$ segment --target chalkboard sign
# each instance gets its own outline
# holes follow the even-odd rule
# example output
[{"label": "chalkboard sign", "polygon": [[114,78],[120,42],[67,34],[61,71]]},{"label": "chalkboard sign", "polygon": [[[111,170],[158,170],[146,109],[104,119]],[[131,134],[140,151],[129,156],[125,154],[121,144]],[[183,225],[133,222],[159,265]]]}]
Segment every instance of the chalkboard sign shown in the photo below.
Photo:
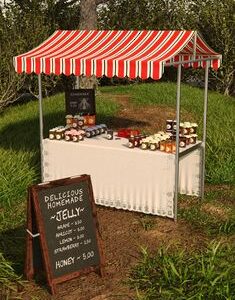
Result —
[{"label": "chalkboard sign", "polygon": [[77,115],[75,114],[90,115],[94,115],[96,114],[95,103],[95,94],[94,89],[72,89],[74,90],[67,91],[65,92],[66,108],[66,114]]},{"label": "chalkboard sign", "polygon": [[58,180],[47,183],[32,186],[29,191],[27,232],[28,230],[27,245],[27,251],[25,271],[27,279],[32,279],[37,266],[40,265],[34,257],[38,251],[37,247],[39,238],[41,254],[46,276],[53,295],[56,291],[55,284],[78,276],[83,273],[94,271],[99,272],[100,275],[104,275],[100,236],[99,234],[90,176],[86,175]]}]

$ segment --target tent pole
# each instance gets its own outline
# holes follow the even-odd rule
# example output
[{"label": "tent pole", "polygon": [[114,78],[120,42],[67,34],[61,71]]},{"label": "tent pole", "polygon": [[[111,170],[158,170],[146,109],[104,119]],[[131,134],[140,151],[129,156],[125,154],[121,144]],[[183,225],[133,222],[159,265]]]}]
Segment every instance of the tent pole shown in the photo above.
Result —
[{"label": "tent pole", "polygon": [[197,31],[195,31],[193,45],[193,60],[197,59],[196,58],[196,54],[197,44]]},{"label": "tent pole", "polygon": [[177,219],[177,215],[178,197],[178,192],[179,172],[179,134],[180,114],[180,100],[181,94],[180,96],[181,90],[181,64],[179,64],[177,71],[177,96],[176,115],[176,144],[175,163],[175,182],[174,201],[174,220],[176,223]]},{"label": "tent pole", "polygon": [[39,97],[39,116],[40,134],[40,145],[41,163],[41,179],[43,182],[43,117],[42,100],[42,87],[41,74],[38,74],[38,79]]},{"label": "tent pole", "polygon": [[202,153],[202,157],[201,182],[201,199],[205,198],[204,197],[204,193],[205,177],[205,158],[206,138],[207,120],[207,116],[208,98],[208,82],[209,64],[211,62],[207,61],[206,60],[205,75],[204,96],[204,107],[203,126],[203,130],[202,147],[201,145]]}]

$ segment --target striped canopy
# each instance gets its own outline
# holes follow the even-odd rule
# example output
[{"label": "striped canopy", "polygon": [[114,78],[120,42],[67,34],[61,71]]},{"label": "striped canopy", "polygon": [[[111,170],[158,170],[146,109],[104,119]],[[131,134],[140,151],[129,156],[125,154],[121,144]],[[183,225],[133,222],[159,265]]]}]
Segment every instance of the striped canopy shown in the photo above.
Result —
[{"label": "striped canopy", "polygon": [[100,77],[104,75],[108,77],[117,76],[121,78],[125,77],[134,78],[139,77],[143,79],[151,78],[158,79],[162,76],[165,65],[174,65],[180,61],[185,68],[191,66],[196,68],[205,66],[205,59],[211,58],[211,67],[217,69],[220,64],[221,56],[209,47],[196,31],[149,31],[145,30],[141,31],[120,31],[74,30],[70,31],[66,30],[58,30],[50,37],[39,46],[24,54],[14,57],[14,64],[16,72],[55,74],[75,75],[78,76],[82,74],[88,76],[93,75]]}]

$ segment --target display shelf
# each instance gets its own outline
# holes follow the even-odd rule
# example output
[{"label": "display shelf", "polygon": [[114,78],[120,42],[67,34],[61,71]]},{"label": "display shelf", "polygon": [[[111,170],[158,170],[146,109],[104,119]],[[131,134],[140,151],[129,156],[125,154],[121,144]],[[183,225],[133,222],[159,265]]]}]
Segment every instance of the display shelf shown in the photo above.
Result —
[{"label": "display shelf", "polygon": [[196,144],[192,144],[185,147],[187,148],[178,148],[180,149],[179,154],[179,158],[181,158],[186,155],[200,148],[202,144],[202,141],[197,141]]}]

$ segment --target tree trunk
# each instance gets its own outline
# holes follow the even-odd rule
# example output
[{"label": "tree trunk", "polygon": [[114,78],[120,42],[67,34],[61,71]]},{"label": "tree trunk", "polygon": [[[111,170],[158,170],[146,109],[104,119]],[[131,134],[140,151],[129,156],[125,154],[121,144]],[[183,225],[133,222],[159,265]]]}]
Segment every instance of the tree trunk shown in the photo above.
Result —
[{"label": "tree trunk", "polygon": [[80,20],[79,29],[84,30],[84,29],[89,30],[97,29],[97,23],[96,0],[81,0],[80,3]]},{"label": "tree trunk", "polygon": [[[97,29],[97,14],[96,9],[97,7],[96,0],[81,0],[80,3],[80,16],[79,29],[82,30],[92,30]],[[96,77],[93,75],[89,78],[82,75],[80,77],[76,77],[75,89],[76,88],[93,88],[96,90],[98,86],[98,82]]]}]

